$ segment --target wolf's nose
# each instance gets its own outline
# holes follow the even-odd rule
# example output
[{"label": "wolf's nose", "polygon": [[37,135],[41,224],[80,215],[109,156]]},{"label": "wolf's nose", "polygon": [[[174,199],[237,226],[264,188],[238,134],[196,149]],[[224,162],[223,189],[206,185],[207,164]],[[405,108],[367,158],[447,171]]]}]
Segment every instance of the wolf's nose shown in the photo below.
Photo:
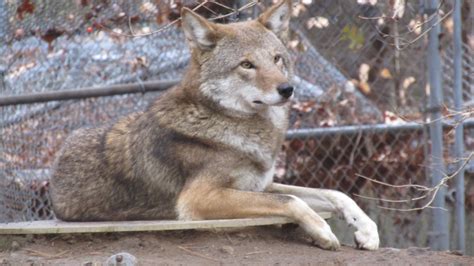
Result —
[{"label": "wolf's nose", "polygon": [[290,98],[292,96],[294,89],[291,85],[287,83],[282,83],[284,84],[280,84],[277,88],[278,92],[282,97],[286,98]]}]

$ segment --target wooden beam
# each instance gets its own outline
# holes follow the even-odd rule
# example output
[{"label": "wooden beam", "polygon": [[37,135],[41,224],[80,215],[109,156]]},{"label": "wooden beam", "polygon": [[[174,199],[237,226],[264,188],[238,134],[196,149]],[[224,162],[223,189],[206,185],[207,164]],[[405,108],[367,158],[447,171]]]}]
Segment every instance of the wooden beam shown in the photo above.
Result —
[{"label": "wooden beam", "polygon": [[[172,220],[152,221],[126,221],[104,222],[65,222],[57,220],[34,221],[28,222],[0,223],[0,234],[59,234],[82,233],[128,232],[149,231],[183,230],[192,229],[201,229],[230,228],[281,224],[291,223],[293,220],[283,217],[268,217],[266,218],[254,218],[236,219],[185,221]],[[331,217],[331,213],[324,212],[319,214],[322,218],[327,219]]]}]

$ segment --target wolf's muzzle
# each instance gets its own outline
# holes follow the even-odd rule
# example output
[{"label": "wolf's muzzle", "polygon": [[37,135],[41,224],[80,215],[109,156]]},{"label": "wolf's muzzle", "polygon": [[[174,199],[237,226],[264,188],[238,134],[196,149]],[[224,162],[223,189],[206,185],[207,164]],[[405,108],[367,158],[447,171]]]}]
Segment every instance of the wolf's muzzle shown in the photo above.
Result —
[{"label": "wolf's muzzle", "polygon": [[284,84],[280,84],[277,88],[278,93],[283,97],[287,99],[291,97],[293,93],[294,89],[291,85],[287,83],[282,83]]}]

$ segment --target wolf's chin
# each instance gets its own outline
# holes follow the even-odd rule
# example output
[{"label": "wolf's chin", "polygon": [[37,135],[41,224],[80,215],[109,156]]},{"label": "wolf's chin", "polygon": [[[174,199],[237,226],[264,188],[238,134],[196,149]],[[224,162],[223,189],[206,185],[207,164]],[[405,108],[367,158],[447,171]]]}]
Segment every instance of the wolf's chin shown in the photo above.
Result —
[{"label": "wolf's chin", "polygon": [[284,100],[282,101],[274,104],[271,106],[282,106],[291,101],[287,100]]},{"label": "wolf's chin", "polygon": [[268,103],[258,100],[253,101],[253,103],[257,106],[282,106],[289,102],[289,100],[287,99],[283,100],[282,100],[275,103]]}]

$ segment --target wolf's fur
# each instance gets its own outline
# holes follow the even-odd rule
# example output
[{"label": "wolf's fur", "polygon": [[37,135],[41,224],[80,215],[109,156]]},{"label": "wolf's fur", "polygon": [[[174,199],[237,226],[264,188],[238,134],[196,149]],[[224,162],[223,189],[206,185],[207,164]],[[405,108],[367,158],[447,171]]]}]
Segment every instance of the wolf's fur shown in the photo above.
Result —
[{"label": "wolf's fur", "polygon": [[[152,219],[200,219],[284,216],[292,218],[306,230],[319,246],[328,249],[338,249],[339,243],[328,225],[315,211],[331,211],[341,214],[348,222],[356,227],[355,240],[362,249],[377,249],[379,242],[377,226],[348,196],[336,191],[295,187],[273,183],[274,164],[287,128],[288,102],[292,89],[289,85],[293,72],[289,55],[284,44],[287,35],[291,6],[291,0],[284,0],[269,9],[256,20],[224,25],[214,24],[184,8],[182,15],[183,28],[192,52],[192,60],[181,84],[167,92],[144,112],[129,115],[111,126],[78,130],[68,138],[57,159],[51,185],[52,200],[57,218],[70,221],[125,220]],[[280,88],[287,89],[286,97],[281,93]]]}]

